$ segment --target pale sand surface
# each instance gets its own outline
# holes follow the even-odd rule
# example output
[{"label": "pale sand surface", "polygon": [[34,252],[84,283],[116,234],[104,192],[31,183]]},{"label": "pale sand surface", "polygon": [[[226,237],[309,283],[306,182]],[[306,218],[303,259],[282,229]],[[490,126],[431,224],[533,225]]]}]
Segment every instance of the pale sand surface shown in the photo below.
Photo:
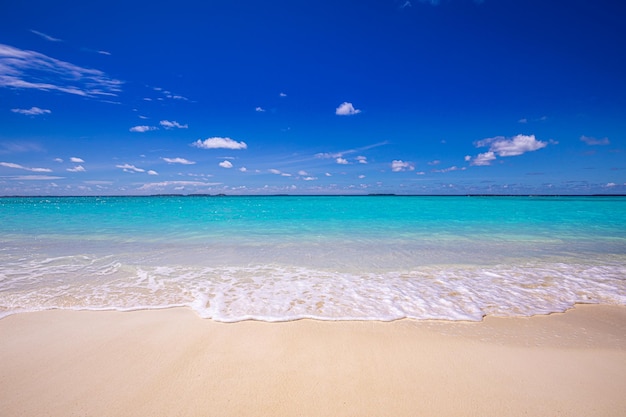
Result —
[{"label": "pale sand surface", "polygon": [[92,312],[52,311],[14,315],[0,320],[0,416],[525,416],[626,416],[626,306],[581,306],[564,314],[511,319],[487,318],[481,323],[398,321],[389,323],[373,322],[327,322],[308,320],[283,323],[244,322],[227,325],[199,318],[188,309],[127,312]]}]

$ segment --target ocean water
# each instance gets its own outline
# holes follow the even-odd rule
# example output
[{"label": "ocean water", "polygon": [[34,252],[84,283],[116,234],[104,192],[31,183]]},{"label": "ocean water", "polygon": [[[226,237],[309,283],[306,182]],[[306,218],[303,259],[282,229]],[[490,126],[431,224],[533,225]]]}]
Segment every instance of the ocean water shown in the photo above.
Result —
[{"label": "ocean water", "polygon": [[563,311],[578,303],[626,304],[626,197],[476,197],[373,196],[169,197],[0,198],[0,317],[20,312],[53,309],[125,310],[189,306],[202,317],[228,322],[250,319],[276,321],[310,318],[329,320],[391,320],[403,318],[457,320],[480,320],[485,316],[526,316]]}]

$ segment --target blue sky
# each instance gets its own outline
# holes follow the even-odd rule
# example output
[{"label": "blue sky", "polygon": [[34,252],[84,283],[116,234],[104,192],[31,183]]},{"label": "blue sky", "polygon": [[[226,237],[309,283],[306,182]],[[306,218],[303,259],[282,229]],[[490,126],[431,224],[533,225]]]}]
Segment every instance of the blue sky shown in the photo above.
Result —
[{"label": "blue sky", "polygon": [[125,195],[170,193],[283,194],[356,194],[379,193],[418,194],[565,194],[626,193],[626,7],[616,1],[460,0],[214,1],[133,1],[83,2],[23,0],[0,4],[0,195]]}]

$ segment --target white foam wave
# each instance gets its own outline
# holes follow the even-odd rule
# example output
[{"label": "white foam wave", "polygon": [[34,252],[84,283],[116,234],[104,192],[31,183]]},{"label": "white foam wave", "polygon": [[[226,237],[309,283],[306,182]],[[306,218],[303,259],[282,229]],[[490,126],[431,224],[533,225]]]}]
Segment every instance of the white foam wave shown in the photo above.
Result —
[{"label": "white foam wave", "polygon": [[537,262],[483,267],[469,265],[427,266],[404,271],[368,272],[349,272],[273,264],[231,267],[215,267],[180,265],[139,265],[125,264],[112,256],[96,257],[82,255],[39,259],[24,259],[3,265],[0,269],[0,317],[19,312],[59,308],[100,310],[105,309],[128,310],[182,306],[192,307],[201,317],[227,322],[251,319],[267,321],[284,321],[305,318],[328,320],[393,320],[403,318],[457,320],[481,320],[484,315],[507,316],[526,316],[563,311],[578,303],[626,304],[626,267],[621,259],[590,263]]}]

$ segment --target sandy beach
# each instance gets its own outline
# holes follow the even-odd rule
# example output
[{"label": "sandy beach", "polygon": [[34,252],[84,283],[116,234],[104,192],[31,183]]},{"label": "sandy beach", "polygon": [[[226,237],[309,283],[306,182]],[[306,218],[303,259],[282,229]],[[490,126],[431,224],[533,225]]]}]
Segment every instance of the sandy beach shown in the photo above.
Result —
[{"label": "sandy beach", "polygon": [[393,322],[331,322],[304,320],[283,323],[245,322],[226,324],[199,318],[189,309],[177,309],[127,312],[51,311],[13,315],[0,320],[0,411],[3,416],[338,416],[522,416],[626,416],[626,306],[579,305],[566,313],[526,318],[487,318],[481,323],[400,320]]}]

